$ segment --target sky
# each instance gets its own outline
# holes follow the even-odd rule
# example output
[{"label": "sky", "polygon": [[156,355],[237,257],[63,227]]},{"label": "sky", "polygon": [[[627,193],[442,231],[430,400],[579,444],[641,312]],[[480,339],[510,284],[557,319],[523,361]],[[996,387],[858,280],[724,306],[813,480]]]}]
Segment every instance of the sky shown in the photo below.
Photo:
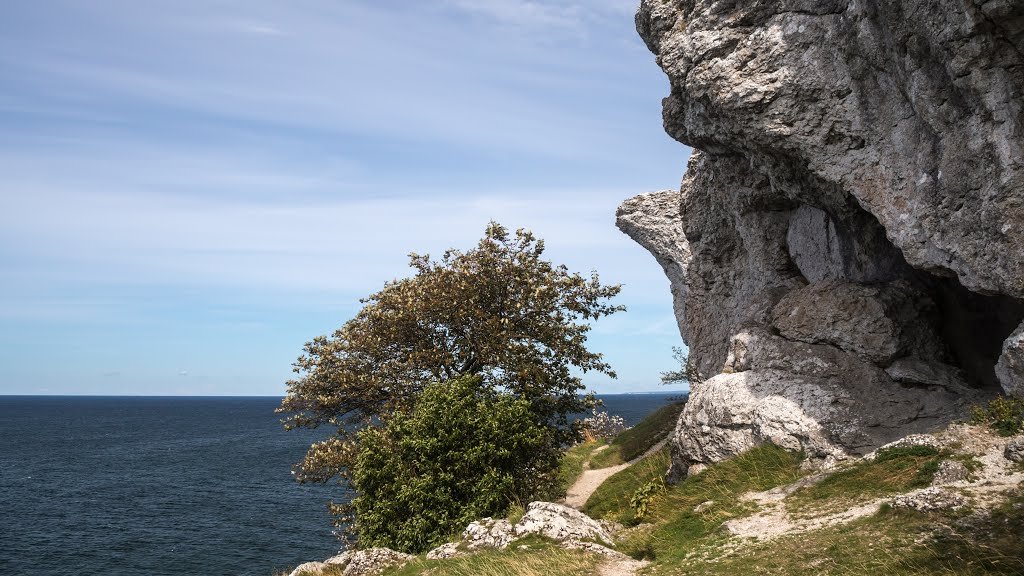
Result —
[{"label": "sky", "polygon": [[660,105],[669,85],[632,26],[636,0],[298,0],[287,2],[259,0],[55,0],[0,4],[0,394],[281,395],[305,341],[338,328],[360,308],[359,299],[410,273],[407,254],[473,247],[490,220],[531,230],[545,240],[549,259],[624,287],[618,299],[629,311],[596,322],[588,343],[614,366],[620,378],[583,375],[589,388],[602,393],[657,391],[659,373],[676,368],[671,347],[682,345],[672,313],[669,285],[655,259],[614,227],[615,207],[631,195],[678,187],[690,151],[662,131]]}]

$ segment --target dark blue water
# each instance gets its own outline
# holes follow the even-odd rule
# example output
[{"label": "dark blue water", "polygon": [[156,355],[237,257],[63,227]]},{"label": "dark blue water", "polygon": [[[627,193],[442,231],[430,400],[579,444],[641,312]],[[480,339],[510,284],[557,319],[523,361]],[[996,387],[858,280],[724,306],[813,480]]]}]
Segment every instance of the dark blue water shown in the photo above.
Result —
[{"label": "dark blue water", "polygon": [[[7,575],[241,575],[264,576],[305,561],[325,558],[339,551],[325,508],[326,500],[346,497],[338,486],[301,486],[292,481],[290,469],[318,434],[310,431],[283,431],[274,412],[278,399],[265,398],[0,397],[0,574]],[[601,395],[609,412],[623,416],[631,425],[666,402],[668,395]]]}]

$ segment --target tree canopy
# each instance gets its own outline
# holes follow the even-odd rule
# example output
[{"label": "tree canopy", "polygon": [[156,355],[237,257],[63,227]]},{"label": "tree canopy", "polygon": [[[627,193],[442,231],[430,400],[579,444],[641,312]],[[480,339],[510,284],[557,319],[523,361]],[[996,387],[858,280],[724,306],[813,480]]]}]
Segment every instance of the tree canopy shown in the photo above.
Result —
[{"label": "tree canopy", "polygon": [[602,356],[585,348],[590,321],[623,309],[608,302],[620,291],[619,285],[602,285],[596,272],[586,277],[543,259],[544,243],[527,230],[512,233],[493,221],[476,247],[467,251],[447,250],[438,261],[415,253],[409,256],[415,275],[387,283],[382,290],[362,300],[363,308],[336,332],[309,341],[293,367],[298,376],[288,382],[288,391],[278,411],[286,414],[285,428],[331,426],[335,432],[330,438],[312,445],[295,472],[300,481],[327,481],[340,476],[344,481],[357,455],[357,429],[384,424],[393,414],[409,412],[428,384],[477,375],[483,386],[525,401],[537,423],[552,429],[551,442],[563,443],[575,437],[569,416],[584,411],[593,403],[580,395],[584,385],[573,369],[615,375]]}]

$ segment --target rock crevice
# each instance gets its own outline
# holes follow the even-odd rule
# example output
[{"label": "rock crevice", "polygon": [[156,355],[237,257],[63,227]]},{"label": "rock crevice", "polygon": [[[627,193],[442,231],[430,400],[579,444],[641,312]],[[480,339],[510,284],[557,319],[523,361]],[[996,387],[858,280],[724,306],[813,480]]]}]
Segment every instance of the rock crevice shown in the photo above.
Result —
[{"label": "rock crevice", "polygon": [[643,0],[636,27],[670,80],[671,92],[662,105],[667,134],[694,149],[680,189],[631,198],[619,209],[618,226],[654,254],[671,281],[676,318],[694,366],[705,380],[695,385],[674,436],[673,475],[678,476],[767,440],[805,451],[822,464],[865,452],[908,433],[932,431],[963,415],[969,405],[997,392],[1024,395],[1024,43],[1024,6],[1018,3],[944,0],[819,1]]}]

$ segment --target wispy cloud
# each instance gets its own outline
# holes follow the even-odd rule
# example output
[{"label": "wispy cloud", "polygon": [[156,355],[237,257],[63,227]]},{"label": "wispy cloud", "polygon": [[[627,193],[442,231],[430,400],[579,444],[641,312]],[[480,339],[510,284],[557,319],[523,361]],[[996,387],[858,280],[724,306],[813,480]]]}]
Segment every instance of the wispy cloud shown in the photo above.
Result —
[{"label": "wispy cloud", "polygon": [[258,35],[273,36],[284,36],[285,32],[278,28],[272,25],[264,23],[250,21],[230,22],[231,27],[238,29],[244,32]]},{"label": "wispy cloud", "polygon": [[278,370],[286,367],[298,343],[356,311],[359,297],[408,272],[406,254],[473,246],[490,219],[531,229],[547,241],[550,257],[584,273],[597,268],[606,281],[625,283],[621,299],[634,310],[593,334],[614,361],[631,367],[622,376],[651,370],[643,361],[672,338],[670,298],[662,273],[649,255],[614,228],[614,207],[627,196],[675,185],[685,165],[685,151],[663,135],[658,107],[666,83],[632,29],[633,0],[436,0],[412,3],[312,0],[297,5],[267,0],[213,3],[195,0],[101,3],[58,0],[5,5],[0,23],[0,340],[0,393],[7,382],[38,382],[39,353],[55,335],[77,343],[50,372],[51,383],[75,382],[76,367],[91,363],[96,376],[115,367],[126,374],[123,391],[148,378],[157,381],[187,365],[194,376],[248,369],[246,383],[262,378],[266,390],[279,390]]},{"label": "wispy cloud", "polygon": [[581,9],[577,5],[523,0],[447,0],[450,5],[467,12],[483,15],[505,24],[537,26],[554,26],[572,28],[581,27],[583,14]]}]

